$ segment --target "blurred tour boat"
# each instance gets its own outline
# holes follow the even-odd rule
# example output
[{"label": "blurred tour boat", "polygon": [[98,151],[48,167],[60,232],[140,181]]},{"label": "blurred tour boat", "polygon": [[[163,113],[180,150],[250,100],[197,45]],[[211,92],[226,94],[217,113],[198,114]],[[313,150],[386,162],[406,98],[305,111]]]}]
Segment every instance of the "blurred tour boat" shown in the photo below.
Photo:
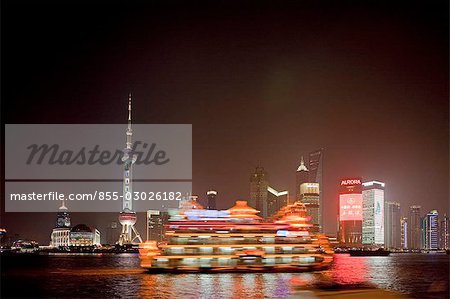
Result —
[{"label": "blurred tour boat", "polygon": [[333,253],[327,236],[320,234],[310,234],[309,230],[312,225],[307,223],[309,219],[304,204],[297,202],[286,206],[276,213],[271,222],[265,222],[257,215],[259,211],[247,205],[247,201],[237,201],[235,206],[227,210],[205,210],[198,202],[190,200],[180,204],[180,209],[169,211],[170,217],[165,233],[166,242],[159,244],[155,241],[148,241],[141,243],[139,249],[141,262],[141,266],[152,272],[249,272],[257,271],[266,272],[290,272],[323,270],[329,268],[333,259]]}]

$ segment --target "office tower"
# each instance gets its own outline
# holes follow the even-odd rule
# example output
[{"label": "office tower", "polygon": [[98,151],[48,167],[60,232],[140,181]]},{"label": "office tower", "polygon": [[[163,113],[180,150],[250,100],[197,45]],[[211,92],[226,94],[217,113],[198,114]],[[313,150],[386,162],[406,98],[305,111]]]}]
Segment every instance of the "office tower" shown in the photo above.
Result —
[{"label": "office tower", "polygon": [[210,190],[206,192],[207,196],[207,203],[206,208],[209,209],[214,210],[216,209],[216,205],[217,191],[213,190]]},{"label": "office tower", "polygon": [[147,213],[147,240],[151,240],[159,242],[163,240],[165,231],[164,229],[164,225],[168,223],[168,221],[169,217],[168,212],[164,212],[157,210],[148,210]]},{"label": "office tower", "polygon": [[441,220],[440,227],[440,248],[442,249],[446,249],[446,250],[450,248],[449,245],[449,227],[450,221],[449,217],[444,214],[444,218]]},{"label": "office tower", "polygon": [[401,248],[401,213],[400,204],[396,202],[386,202],[385,205],[385,248]]},{"label": "office tower", "polygon": [[314,225],[313,226],[310,231],[317,232],[321,232],[320,219],[320,200],[319,195],[320,197],[319,184],[317,183],[303,183],[300,187],[300,200],[305,206],[307,211],[307,215],[311,218],[310,219],[309,223]]},{"label": "office tower", "polygon": [[268,208],[267,204],[268,192],[268,175],[264,168],[257,166],[255,171],[250,177],[250,198],[249,205],[254,208],[260,211],[260,215],[265,219],[268,215]]},{"label": "office tower", "polygon": [[363,245],[373,245],[380,246],[384,245],[384,189],[385,185],[383,182],[375,181],[370,181],[362,184],[363,188],[362,194],[363,200],[363,211],[362,234],[362,241]]},{"label": "office tower", "polygon": [[341,180],[339,194],[339,209],[338,222],[339,226],[338,235],[338,240],[341,246],[350,247],[362,246],[362,186],[360,178],[352,178],[350,179],[345,179]]},{"label": "office tower", "polygon": [[422,228],[423,236],[423,249],[430,250],[436,250],[440,247],[439,246],[438,219],[439,217],[437,210],[432,210],[424,217],[423,218],[423,224]]},{"label": "office tower", "polygon": [[320,208],[319,209],[320,227],[323,228],[323,223],[322,210],[324,206],[324,202],[323,201],[324,197],[323,186],[324,188],[323,181],[323,172],[324,150],[320,149],[309,154],[309,178],[310,178],[308,182],[319,183],[319,204]]},{"label": "office tower", "polygon": [[126,147],[123,151],[122,163],[124,163],[123,176],[122,211],[119,215],[119,221],[122,226],[122,230],[118,242],[119,245],[126,245],[136,243],[142,243],[142,239],[135,226],[137,219],[136,213],[133,208],[132,191],[133,165],[136,160],[136,156],[132,149],[132,137],[133,133],[132,128],[131,99],[131,94],[129,94],[128,101],[128,124],[126,132]]},{"label": "office tower", "polygon": [[412,250],[417,250],[421,248],[421,222],[420,211],[421,207],[416,205],[415,206],[411,206],[409,211],[408,228],[408,248]]},{"label": "office tower", "polygon": [[304,162],[303,155],[301,158],[301,162],[297,169],[296,174],[296,188],[295,192],[296,200],[300,200],[300,186],[304,183],[310,182],[309,170],[308,169],[305,165]]},{"label": "office tower", "polygon": [[408,249],[408,222],[407,217],[402,217],[401,220],[401,248],[404,249]]},{"label": "office tower", "polygon": [[288,191],[278,191],[273,188],[269,186],[268,187],[267,189],[268,193],[267,203],[268,211],[268,216],[271,217],[283,207],[287,205],[288,203],[288,199],[289,195]]}]

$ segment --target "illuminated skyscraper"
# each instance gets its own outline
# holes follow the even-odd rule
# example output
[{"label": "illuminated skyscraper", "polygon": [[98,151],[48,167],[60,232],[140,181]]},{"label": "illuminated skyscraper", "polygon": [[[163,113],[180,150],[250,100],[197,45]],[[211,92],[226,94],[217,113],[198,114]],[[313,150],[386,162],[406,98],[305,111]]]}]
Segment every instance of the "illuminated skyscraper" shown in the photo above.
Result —
[{"label": "illuminated skyscraper", "polygon": [[401,248],[401,213],[400,204],[396,202],[386,202],[385,205],[385,248]]},{"label": "illuminated skyscraper", "polygon": [[362,245],[362,186],[360,178],[352,178],[350,179],[343,179],[340,184],[339,199],[339,212],[338,219],[339,223],[338,240],[341,246],[354,247]]},{"label": "illuminated skyscraper", "polygon": [[439,217],[437,210],[431,210],[423,219],[423,245],[424,249],[429,250],[436,250],[440,247],[439,246],[438,219]]},{"label": "illuminated skyscraper", "polygon": [[250,198],[249,205],[255,208],[260,211],[262,217],[266,218],[268,215],[268,201],[267,203],[268,195],[268,175],[264,168],[257,166],[255,171],[250,177]]},{"label": "illuminated skyscraper", "polygon": [[320,149],[309,154],[309,178],[310,178],[308,182],[315,183],[319,183],[319,211],[320,227],[323,228],[323,223],[322,210],[324,206],[323,200],[324,196],[323,187],[324,187],[323,182],[323,172],[324,150]]},{"label": "illuminated skyscraper", "polygon": [[268,187],[267,189],[268,193],[268,200],[267,198],[268,204],[267,203],[268,209],[268,216],[271,217],[283,207],[287,205],[288,203],[288,199],[289,195],[288,191],[278,191],[273,188],[269,186]]},{"label": "illuminated skyscraper", "polygon": [[375,245],[380,246],[384,245],[384,190],[385,184],[382,182],[376,181],[364,182],[362,194],[363,200],[363,211],[362,234],[362,243],[365,245]]},{"label": "illuminated skyscraper", "polygon": [[407,217],[402,217],[401,220],[401,248],[404,249],[408,249],[408,222]]},{"label": "illuminated skyscraper", "polygon": [[296,174],[296,190],[295,192],[296,200],[300,200],[300,186],[304,183],[311,182],[310,180],[309,171],[307,167],[305,166],[303,156],[301,158],[301,162],[297,169]]},{"label": "illuminated skyscraper", "polygon": [[408,228],[408,249],[416,250],[421,249],[421,220],[420,211],[421,207],[419,206],[411,206],[409,211]]},{"label": "illuminated skyscraper", "polygon": [[440,248],[443,249],[449,249],[449,228],[450,220],[448,216],[444,215],[444,217],[441,221],[440,226]]},{"label": "illuminated skyscraper", "polygon": [[216,209],[216,205],[217,191],[213,190],[210,190],[206,192],[207,196],[207,203],[206,208],[209,209],[214,210]]},{"label": "illuminated skyscraper", "polygon": [[319,184],[317,183],[303,183],[300,187],[300,200],[305,206],[307,210],[307,215],[311,218],[309,222],[311,224],[313,224],[312,231],[317,232],[321,232],[320,219],[320,212],[319,214],[320,206],[320,200],[319,195],[320,197]]}]

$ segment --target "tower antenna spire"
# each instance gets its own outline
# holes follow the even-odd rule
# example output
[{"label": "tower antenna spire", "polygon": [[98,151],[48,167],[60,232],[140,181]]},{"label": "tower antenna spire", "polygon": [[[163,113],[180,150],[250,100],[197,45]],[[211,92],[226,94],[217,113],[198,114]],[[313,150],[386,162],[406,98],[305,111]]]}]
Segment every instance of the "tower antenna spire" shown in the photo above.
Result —
[{"label": "tower antenna spire", "polygon": [[130,129],[131,125],[131,120],[132,122],[131,114],[131,110],[132,96],[131,91],[128,96],[128,126]]}]

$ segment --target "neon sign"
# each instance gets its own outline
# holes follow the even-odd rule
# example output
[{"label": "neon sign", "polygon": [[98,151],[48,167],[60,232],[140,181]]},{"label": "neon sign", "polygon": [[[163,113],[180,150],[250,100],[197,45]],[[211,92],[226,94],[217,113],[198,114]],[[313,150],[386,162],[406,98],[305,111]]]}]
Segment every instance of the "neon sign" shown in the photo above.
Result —
[{"label": "neon sign", "polygon": [[346,179],[341,181],[341,186],[356,185],[361,185],[361,179]]},{"label": "neon sign", "polygon": [[341,194],[339,197],[339,221],[356,220],[362,220],[362,194]]}]

